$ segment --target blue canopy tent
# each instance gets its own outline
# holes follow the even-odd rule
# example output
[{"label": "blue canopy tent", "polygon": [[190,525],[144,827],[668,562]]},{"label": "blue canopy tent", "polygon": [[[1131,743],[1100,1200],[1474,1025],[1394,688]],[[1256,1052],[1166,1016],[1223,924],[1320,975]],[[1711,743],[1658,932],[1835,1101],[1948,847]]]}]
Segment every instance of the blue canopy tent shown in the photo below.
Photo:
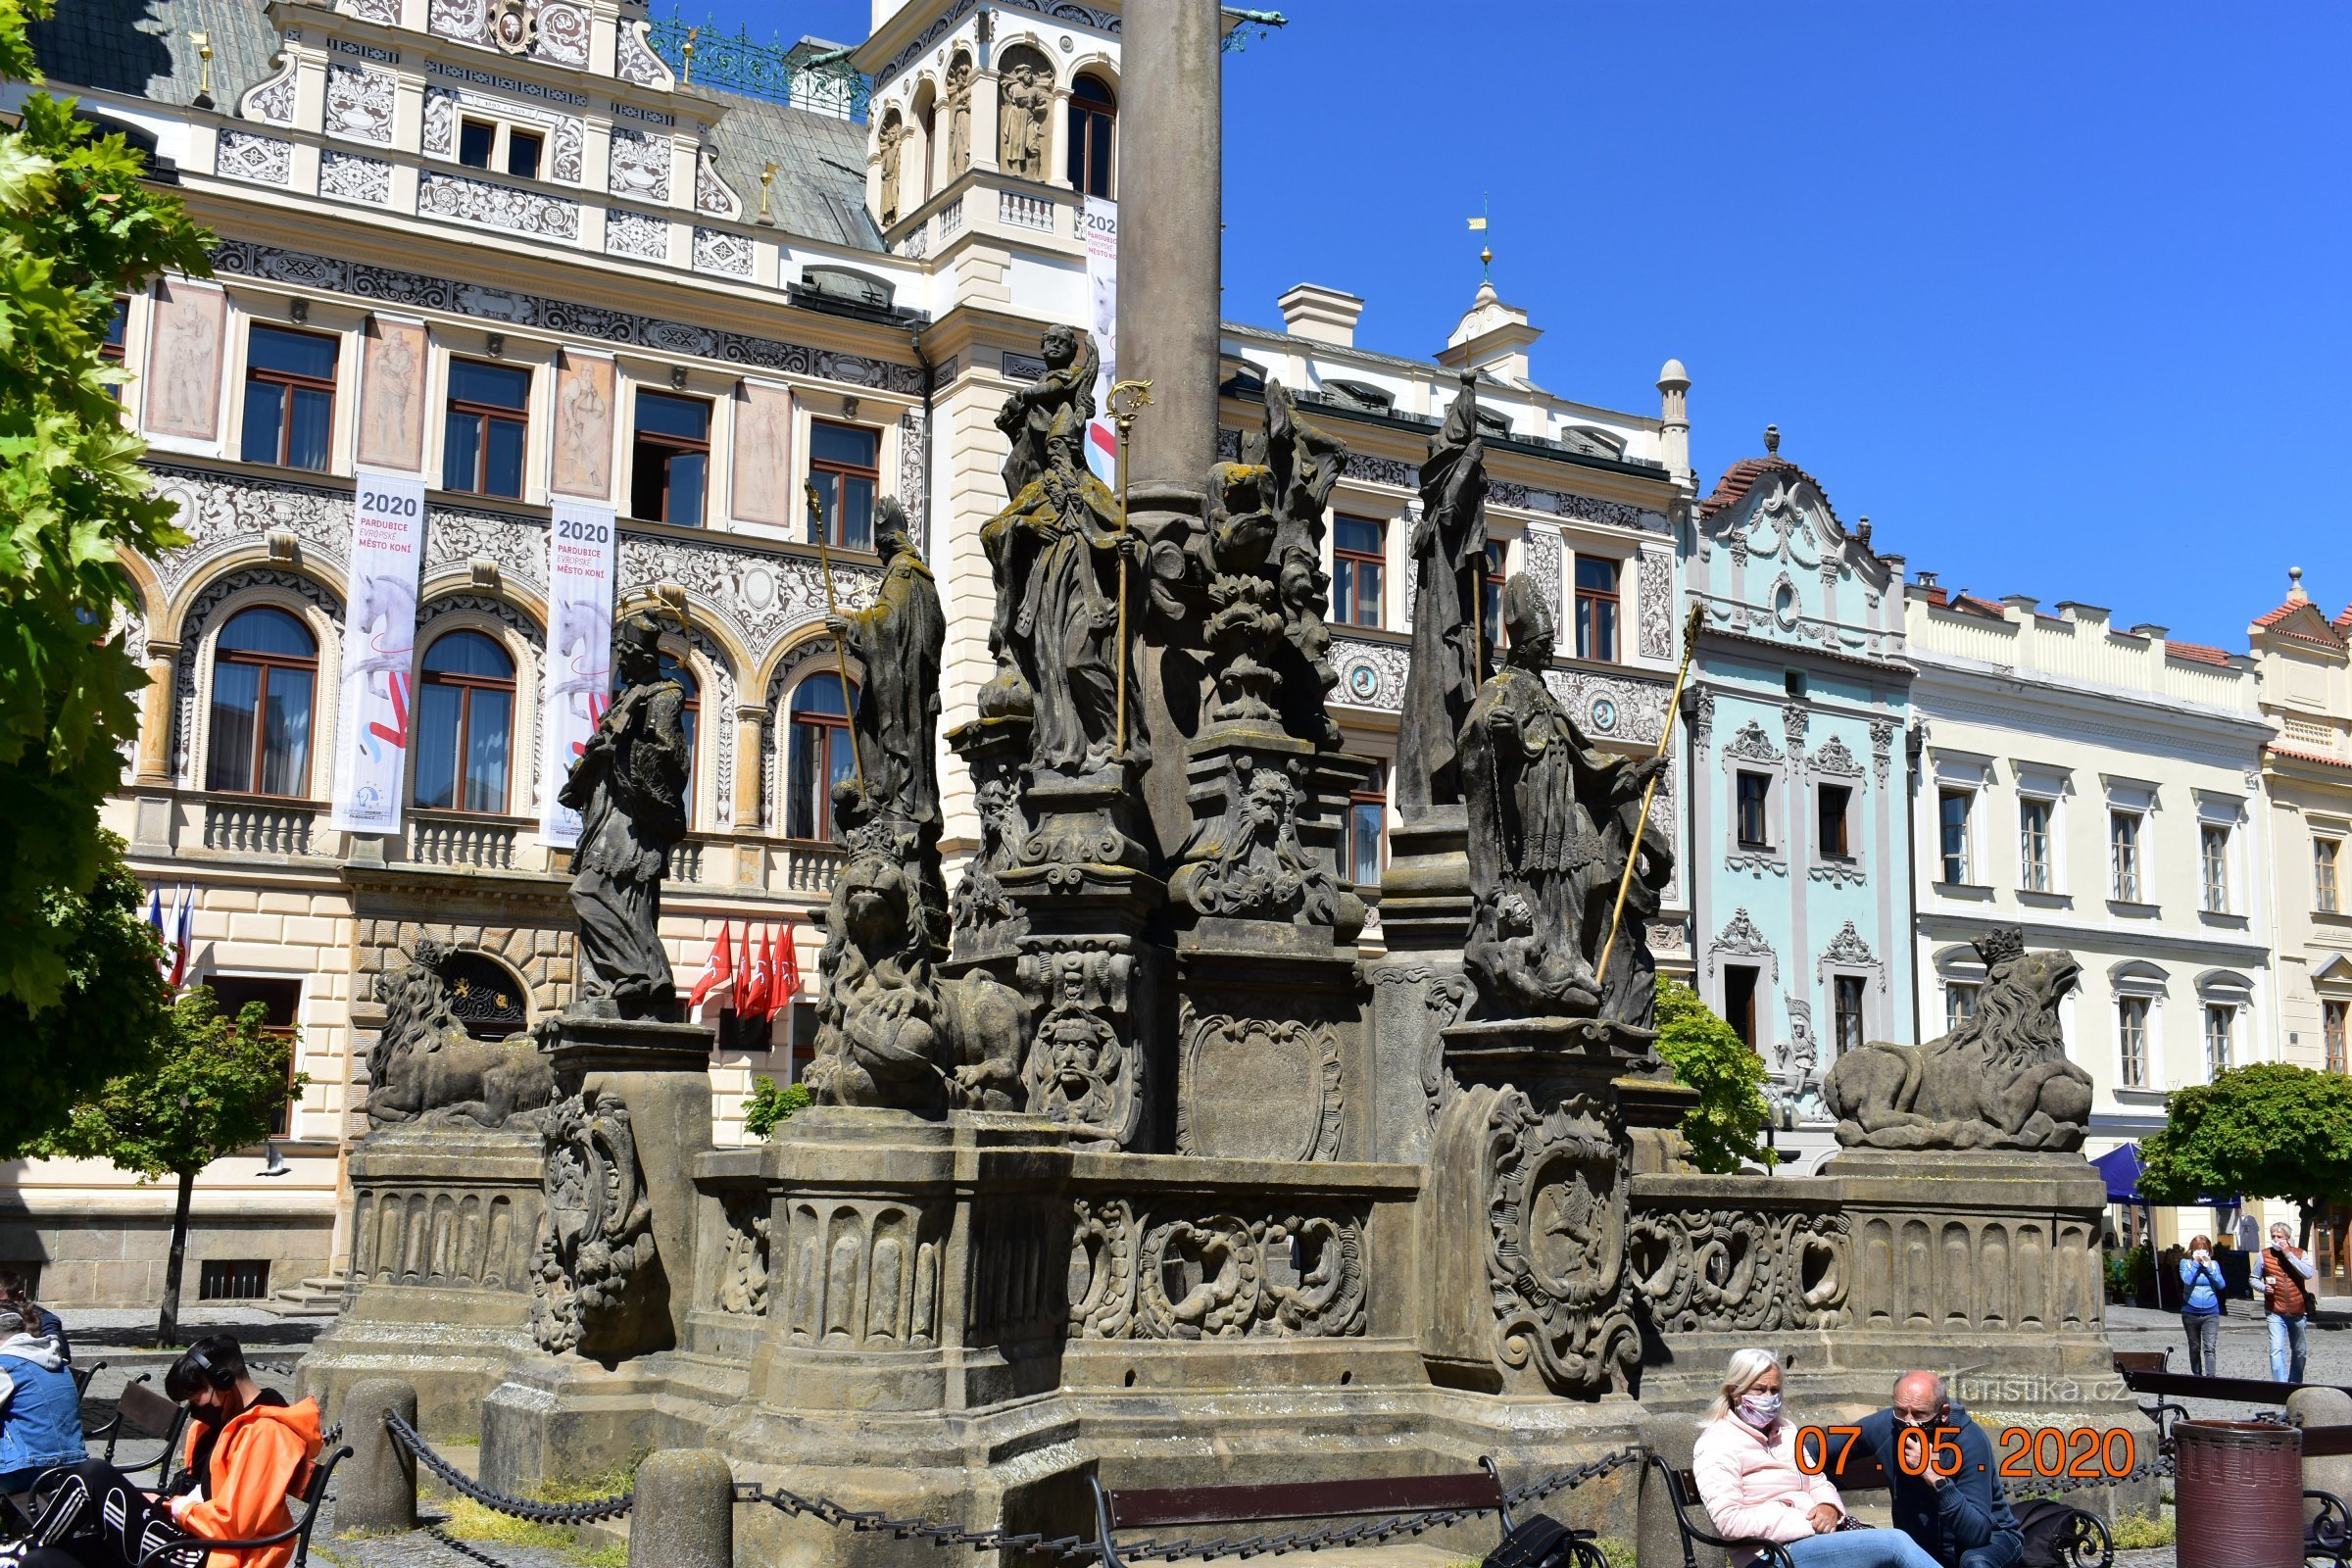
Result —
[{"label": "blue canopy tent", "polygon": [[[2137,1142],[2123,1145],[2089,1161],[2105,1181],[2108,1202],[2134,1205],[2142,1211],[2152,1251],[2154,1248],[2151,1204],[2137,1187],[2144,1167]],[[2246,1265],[2233,1254],[2221,1257],[2230,1296],[2248,1295],[2241,1276]],[[2179,1305],[2166,1298],[2179,1295],[2179,1281],[2167,1279],[2165,1269],[2157,1268],[2155,1275],[2159,1308]],[[2198,1204],[2220,1208],[2239,1207],[2243,1201],[2240,1198],[2200,1195]]]}]

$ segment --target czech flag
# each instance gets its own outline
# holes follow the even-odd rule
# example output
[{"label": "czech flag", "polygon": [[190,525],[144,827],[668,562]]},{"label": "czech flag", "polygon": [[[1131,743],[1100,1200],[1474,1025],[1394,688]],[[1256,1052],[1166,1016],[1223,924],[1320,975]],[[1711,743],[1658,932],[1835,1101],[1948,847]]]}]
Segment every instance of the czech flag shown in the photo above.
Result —
[{"label": "czech flag", "polygon": [[186,981],[192,939],[193,893],[191,887],[182,883],[177,890],[172,929],[171,960],[168,981],[172,989],[178,990]]}]

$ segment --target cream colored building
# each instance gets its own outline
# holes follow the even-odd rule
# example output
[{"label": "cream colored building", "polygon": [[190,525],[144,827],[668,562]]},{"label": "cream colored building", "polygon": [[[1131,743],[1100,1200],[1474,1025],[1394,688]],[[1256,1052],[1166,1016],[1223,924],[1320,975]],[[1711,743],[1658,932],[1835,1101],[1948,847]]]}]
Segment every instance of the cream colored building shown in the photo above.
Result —
[{"label": "cream colored building", "polygon": [[[621,591],[676,585],[693,609],[693,632],[668,650],[695,696],[692,833],[673,858],[662,929],[682,981],[697,976],[720,923],[796,930],[807,998],[817,964],[811,928],[834,870],[821,759],[839,743],[837,655],[822,629],[826,585],[800,498],[805,479],[824,489],[835,583],[855,602],[875,578],[857,519],[877,493],[904,496],[949,605],[948,723],[970,713],[994,593],[976,531],[1004,504],[997,408],[1036,368],[1043,325],[1089,319],[1080,185],[1115,196],[1118,7],[883,3],[853,58],[872,95],[814,42],[722,80],[711,49],[689,83],[677,44],[622,0],[553,0],[493,14],[432,0],[151,0],[135,32],[76,6],[33,30],[44,68],[97,119],[135,137],[219,243],[212,280],[171,279],[123,305],[124,408],[191,542],[135,567],[145,604],[125,631],[150,675],[138,747],[108,815],[145,882],[194,899],[193,973],[297,1028],[311,1088],[270,1150],[220,1162],[199,1179],[187,1294],[326,1302],[348,1247],[341,1157],[361,1132],[376,981],[430,935],[465,950],[469,1025],[497,1036],[561,1004],[573,979],[564,857],[538,838],[542,683],[566,644],[547,623],[550,507],[563,494],[616,512]],[[1490,520],[1504,565],[1551,584],[1564,633],[1552,683],[1604,744],[1654,743],[1673,668],[1678,525],[1692,494],[1682,367],[1669,363],[1655,413],[1609,412],[1546,391],[1532,378],[1536,326],[1487,289],[1427,363],[1358,349],[1353,296],[1303,284],[1278,302],[1281,326],[1227,326],[1223,391],[1228,442],[1261,418],[1264,378],[1278,375],[1352,450],[1332,510],[1338,712],[1351,752],[1389,756],[1401,693],[1415,473],[1459,368],[1479,368],[1489,415]],[[419,754],[445,753],[412,787],[399,835],[337,833],[326,816],[356,470],[362,464],[424,477],[428,519],[416,636]],[[98,1165],[33,1162],[0,1172],[0,1262],[36,1264],[56,1304],[152,1304],[160,1288],[170,1198]],[[755,1074],[793,1071],[792,1038],[729,1027],[710,1069],[724,1138]],[[1348,870],[1376,873],[1388,808],[1374,793],[1352,810]],[[968,780],[943,750],[952,878],[973,831]],[[1668,964],[1689,956],[1679,898],[1653,937]],[[1037,116],[1009,147],[1004,115]]]},{"label": "cream colored building", "polygon": [[[1993,927],[2022,927],[2029,947],[2071,951],[2082,972],[2063,1018],[2070,1053],[2097,1086],[2087,1153],[2095,1157],[2161,1128],[2169,1090],[2207,1081],[2218,1068],[2277,1058],[2277,1007],[2272,967],[2271,818],[2262,797],[2262,760],[2270,733],[2253,660],[2170,639],[2161,625],[2117,626],[2101,608],[2066,602],[2049,614],[2023,595],[1994,602],[1946,591],[1922,573],[1906,592],[1915,701],[1925,738],[1912,776],[1921,1037],[1934,1038],[1975,1003],[1984,970],[1971,943]],[[2156,1236],[2164,1244],[2215,1226],[2212,1210],[2158,1210]]]}]

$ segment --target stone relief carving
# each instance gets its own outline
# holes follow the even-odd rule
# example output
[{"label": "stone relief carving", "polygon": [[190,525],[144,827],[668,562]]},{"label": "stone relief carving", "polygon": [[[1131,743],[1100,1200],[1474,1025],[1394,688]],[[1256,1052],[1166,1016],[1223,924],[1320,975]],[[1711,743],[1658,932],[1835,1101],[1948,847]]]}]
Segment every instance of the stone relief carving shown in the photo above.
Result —
[{"label": "stone relief carving", "polygon": [[1809,730],[1809,712],[1800,703],[1790,702],[1783,706],[1784,730],[1790,758],[1803,761],[1805,745]]},{"label": "stone relief carving", "polygon": [[386,205],[390,197],[392,165],[389,161],[339,152],[328,148],[321,154],[319,194],[377,205]]},{"label": "stone relief carving", "polygon": [[909,410],[903,414],[900,422],[900,468],[898,494],[906,510],[917,551],[929,551],[928,430],[925,416],[920,410]]},{"label": "stone relief carving", "polygon": [[1808,763],[1815,773],[1859,776],[1862,769],[1841,738],[1834,736],[1812,754]]},{"label": "stone relief carving", "polygon": [[1824,951],[1820,959],[1821,965],[1875,966],[1878,961],[1866,941],[1859,935],[1854,921],[1848,919]]},{"label": "stone relief carving", "polygon": [[606,244],[609,254],[629,256],[663,263],[667,261],[670,224],[667,220],[613,208],[607,214]]},{"label": "stone relief carving", "polygon": [[1225,813],[1200,824],[1182,850],[1183,862],[1169,880],[1169,899],[1203,915],[1229,918],[1290,920],[1298,925],[1324,927],[1342,924],[1344,896],[1328,868],[1299,842],[1297,820],[1301,792],[1289,771],[1275,764],[1256,765],[1246,752],[1232,756],[1224,788]]},{"label": "stone relief carving", "polygon": [[427,29],[438,35],[462,41],[489,46],[494,44],[490,26],[489,0],[431,0],[427,18]]},{"label": "stone relief carving", "polygon": [[697,225],[693,232],[693,267],[699,271],[749,277],[753,270],[754,245],[749,238],[718,229]]},{"label": "stone relief carving", "polygon": [[584,68],[589,64],[591,20],[588,8],[571,0],[536,0],[536,35],[530,51],[535,57],[572,68]]},{"label": "stone relief carving", "polygon": [[1555,626],[1567,624],[1564,601],[1565,552],[1560,535],[1547,529],[1530,528],[1524,536],[1523,547],[1524,563],[1522,570],[1537,582],[1546,586]]},{"label": "stone relief carving", "polygon": [[1325,1161],[1338,1156],[1343,1111],[1342,1069],[1336,1033],[1328,1023],[1256,1017],[1224,1012],[1197,1015],[1193,998],[1183,998],[1179,1026],[1180,1073],[1176,1132],[1177,1152],[1218,1157]]},{"label": "stone relief carving", "polygon": [[574,202],[530,191],[427,170],[419,175],[418,212],[539,235],[568,239],[577,238],[580,209]]},{"label": "stone relief carving", "polygon": [[1725,750],[1725,755],[1732,758],[1777,764],[1784,760],[1784,755],[1772,745],[1767,734],[1757,720],[1751,718],[1744,722]]},{"label": "stone relief carving", "polygon": [[1762,1332],[1829,1329],[1844,1323],[1851,1258],[1848,1225],[1843,1215],[1825,1211],[1759,1212],[1753,1209],[1645,1208],[1635,1211],[1631,1224],[1632,1265],[1653,1323],[1663,1332]]},{"label": "stone relief carving", "polygon": [[1274,1212],[1263,1216],[1215,1213],[1162,1218],[1122,1199],[1078,1201],[1069,1276],[1071,1292],[1068,1333],[1072,1338],[1158,1340],[1346,1337],[1365,1332],[1366,1271],[1364,1223],[1357,1213]]},{"label": "stone relief carving", "polygon": [[1712,691],[1701,688],[1692,692],[1687,699],[1689,728],[1694,745],[1701,753],[1711,748],[1712,728],[1715,707],[1715,697]]},{"label": "stone relief carving", "polygon": [[609,168],[610,189],[616,196],[656,203],[665,203],[669,197],[673,143],[668,136],[615,125],[612,133]]},{"label": "stone relief carving", "polygon": [[417,943],[413,962],[403,970],[377,972],[372,994],[385,1008],[385,1019],[369,1052],[367,1113],[375,1125],[465,1118],[489,1129],[544,1108],[556,1096],[552,1064],[525,1034],[516,1034],[501,1045],[473,1039],[456,1016],[450,977],[443,970],[455,952],[447,943],[425,938]]},{"label": "stone relief carving", "polygon": [[1445,1062],[1443,1030],[1461,1020],[1468,995],[1468,981],[1462,973],[1439,970],[1428,964],[1381,965],[1371,972],[1377,985],[1408,986],[1417,990],[1434,1022],[1427,1031],[1418,1071],[1429,1124],[1434,1129],[1441,1112],[1460,1088]]},{"label": "stone relief carving", "polygon": [[557,1354],[572,1351],[605,1360],[643,1348],[650,1329],[666,1322],[666,1293],[660,1275],[652,1227],[652,1206],[646,1195],[628,1111],[618,1100],[588,1087],[555,1104],[546,1121],[545,1209],[532,1263],[534,1286],[533,1335],[542,1348]]},{"label": "stone relief carving", "polygon": [[1521,1089],[1498,1093],[1487,1113],[1486,1161],[1490,1175],[1487,1272],[1495,1314],[1497,1356],[1507,1368],[1534,1366],[1554,1392],[1591,1395],[1626,1389],[1641,1356],[1631,1278],[1625,1267],[1631,1185],[1625,1134],[1613,1102],[1579,1094],[1541,1110]]},{"label": "stone relief carving", "polygon": [[1334,700],[1344,705],[1392,712],[1400,711],[1410,651],[1403,645],[1335,636],[1331,656],[1340,677]]},{"label": "stone relief carving", "polygon": [[1054,100],[1054,74],[1052,67],[1030,47],[1018,45],[1005,51],[999,66],[1000,130],[999,165],[1005,173],[1033,180],[1045,180],[1048,123]]},{"label": "stone relief carving", "polygon": [[695,205],[699,213],[728,219],[740,218],[742,211],[742,201],[720,174],[717,167],[715,149],[707,143],[697,148]]},{"label": "stone relief carving", "polygon": [[1737,908],[1734,915],[1710,945],[1707,970],[1711,976],[1715,971],[1718,958],[1725,956],[1775,956],[1775,949],[1742,906]]},{"label": "stone relief carving", "polygon": [[786,1228],[790,1263],[783,1313],[795,1345],[849,1348],[925,1348],[938,1342],[946,1212],[898,1201],[797,1197],[788,1204]]},{"label": "stone relief carving", "polygon": [[615,75],[633,84],[664,90],[672,89],[676,85],[675,76],[653,49],[650,42],[650,21],[622,18],[617,24]]},{"label": "stone relief carving", "polygon": [[768,1298],[771,1220],[764,1192],[731,1194],[722,1201],[728,1231],[718,1263],[714,1301],[720,1311],[732,1315],[764,1317]]},{"label": "stone relief carving", "polygon": [[327,72],[325,129],[328,134],[379,144],[388,144],[392,141],[396,78],[395,74],[331,63]]},{"label": "stone relief carving", "polygon": [[454,89],[428,85],[425,90],[423,112],[422,148],[428,154],[450,155],[453,151],[456,115],[459,95]]},{"label": "stone relief carving", "polygon": [[352,1211],[352,1283],[403,1284],[495,1291],[520,1291],[528,1275],[531,1234],[528,1210],[512,1195],[400,1184],[396,1186],[357,1185]]},{"label": "stone relief carving", "polygon": [[1662,680],[1604,675],[1590,670],[1547,667],[1544,672],[1545,687],[1578,718],[1592,738],[1654,746],[1662,728],[1671,688]]},{"label": "stone relief carving", "polygon": [[290,177],[291,142],[240,131],[222,131],[217,143],[216,172],[222,176],[274,185],[286,185]]},{"label": "stone relief carving", "polygon": [[290,54],[281,54],[275,58],[280,68],[279,74],[248,90],[238,110],[242,118],[281,126],[292,126],[296,104],[297,82],[295,62]]},{"label": "stone relief carving", "polygon": [[[730,549],[724,544],[627,534],[619,542],[620,582],[678,582],[697,600],[713,608],[743,633],[743,646],[767,651],[785,630],[821,617],[828,603],[819,563],[795,557],[756,555]],[[847,610],[870,606],[881,579],[880,569],[834,561],[832,573],[839,602]]]},{"label": "stone relief carving", "polygon": [[387,25],[397,25],[399,18],[399,0],[340,0],[339,9],[345,14],[361,20]]},{"label": "stone relief carving", "polygon": [[1673,557],[1663,552],[1644,551],[1637,557],[1638,629],[1639,651],[1642,658],[1669,659],[1676,657],[1672,596]]},{"label": "stone relief carving", "polygon": [[886,229],[895,224],[900,215],[903,147],[911,133],[895,108],[885,118],[876,135],[876,156],[880,169],[879,205],[879,224]]},{"label": "stone relief carving", "polygon": [[1131,954],[1102,951],[1077,939],[1054,939],[1022,954],[1018,965],[1019,986],[1024,995],[1048,1000],[1027,1053],[1023,1073],[1027,1110],[1067,1126],[1100,1143],[1125,1148],[1140,1128],[1144,1105],[1141,1079],[1143,1062],[1132,1042],[1134,1019],[1130,1004],[1136,959]]},{"label": "stone relief carving", "polygon": [[584,181],[584,124],[577,117],[558,118],[551,143],[549,175],[554,181],[577,185]]},{"label": "stone relief carving", "polygon": [[1877,718],[1871,721],[1870,728],[1874,777],[1879,784],[1884,785],[1887,782],[1890,765],[1890,752],[1892,739],[1898,727],[1892,719]]}]

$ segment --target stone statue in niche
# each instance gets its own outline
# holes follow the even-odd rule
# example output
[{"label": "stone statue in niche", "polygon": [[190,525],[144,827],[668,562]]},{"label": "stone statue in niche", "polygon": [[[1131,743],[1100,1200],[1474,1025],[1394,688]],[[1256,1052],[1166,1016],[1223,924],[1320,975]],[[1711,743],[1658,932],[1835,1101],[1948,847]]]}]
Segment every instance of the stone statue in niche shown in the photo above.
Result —
[{"label": "stone statue in niche", "polygon": [[1484,452],[1477,419],[1476,371],[1466,370],[1421,471],[1422,516],[1413,529],[1412,648],[1403,691],[1396,776],[1397,807],[1409,816],[1465,800],[1457,749],[1463,725],[1483,679],[1494,630],[1479,625],[1487,557]]},{"label": "stone statue in niche", "polygon": [[946,176],[951,179],[970,164],[971,116],[974,70],[969,56],[958,53],[951,63],[946,77],[946,95],[948,123]]},{"label": "stone statue in niche", "polygon": [[1054,99],[1052,71],[1025,56],[1009,57],[1000,80],[1000,167],[1004,172],[1039,181],[1046,178],[1046,151],[1048,122]]},{"label": "stone statue in niche", "polygon": [[514,1118],[545,1107],[554,1098],[553,1066],[527,1034],[517,1034],[497,1045],[468,1036],[454,1010],[451,983],[443,968],[456,952],[449,944],[425,937],[417,942],[413,962],[401,971],[384,970],[375,977],[372,994],[385,1008],[385,1021],[369,1054],[367,1112],[375,1125],[462,1118],[495,1130]]},{"label": "stone statue in niche", "polygon": [[1630,844],[1629,802],[1637,808],[1645,784],[1669,764],[1665,758],[1627,760],[1594,750],[1543,679],[1554,643],[1547,594],[1531,578],[1514,577],[1503,591],[1506,666],[1483,687],[1459,734],[1460,781],[1468,813],[1468,852],[1473,910],[1464,963],[1475,988],[1472,1016],[1595,1016],[1601,1009],[1602,990],[1595,968]]},{"label": "stone statue in niche", "polygon": [[2092,1080],[2066,1053],[2059,1006],[2080,978],[2080,963],[2063,952],[2027,953],[2021,927],[1993,930],[1974,944],[1987,970],[1976,1011],[1946,1035],[1919,1048],[1874,1043],[1846,1052],[1836,1060],[1822,1088],[1829,1111],[1839,1119],[1836,1135],[1842,1146],[1904,1150],[2011,1150],[2072,1152],[2082,1148],[2092,1103]]},{"label": "stone statue in niche", "polygon": [[806,1083],[819,1104],[890,1107],[936,1115],[952,1108],[1010,1111],[1020,1091],[1021,1052],[1027,1037],[1027,1007],[1019,993],[982,972],[945,979],[934,973],[931,938],[913,876],[897,855],[868,848],[856,852],[837,877],[826,918],[816,1042]]},{"label": "stone statue in niche", "polygon": [[[1127,659],[1129,709],[1124,755],[1138,764],[1146,760],[1135,657],[1146,608],[1140,542],[1126,531],[1115,496],[1087,469],[1080,452],[1086,426],[1095,414],[1093,388],[1100,358],[1090,334],[1057,324],[1043,336],[1046,374],[1008,396],[995,422],[1013,442],[1003,470],[1011,505],[982,527],[982,543],[994,570],[998,599],[990,640],[1000,670],[979,695],[983,717],[1032,715],[1031,772],[1083,776],[1104,767],[1121,749],[1117,734],[1117,661]],[[1119,645],[1120,573],[1128,572],[1125,647]]]},{"label": "stone statue in niche", "polygon": [[575,1012],[594,1017],[674,1021],[678,1010],[671,969],[659,934],[661,886],[670,850],[685,834],[688,757],[682,719],[685,696],[680,685],[659,673],[661,624],[649,614],[634,614],[614,628],[614,663],[623,691],[610,706],[559,794],[561,803],[583,813],[570,896],[578,918],[582,978]]},{"label": "stone statue in niche", "polygon": [[900,209],[903,147],[910,132],[894,110],[886,119],[877,135],[881,174],[880,185],[880,225],[886,228],[897,222]]},{"label": "stone statue in niche", "polygon": [[1024,991],[1052,999],[1028,1052],[1023,1071],[1028,1110],[1123,1148],[1133,1138],[1142,1112],[1137,1056],[1123,1030],[1130,1026],[1129,998],[1135,959],[1127,955],[1074,948],[1023,954],[1019,975]]},{"label": "stone statue in niche", "polygon": [[545,1203],[532,1263],[534,1290],[533,1334],[542,1349],[611,1360],[660,1347],[653,1340],[668,1331],[667,1285],[658,1264],[652,1214],[628,1111],[618,1099],[592,1087],[558,1102],[548,1116],[543,1182]]},{"label": "stone statue in niche", "polygon": [[1341,889],[1323,863],[1302,847],[1296,819],[1301,792],[1288,768],[1240,753],[1232,757],[1225,812],[1197,825],[1168,883],[1171,900],[1202,914],[1230,918],[1290,920],[1300,925],[1331,927],[1342,923],[1343,904],[1352,906],[1353,925],[1360,932],[1363,916],[1362,903],[1353,892]]},{"label": "stone statue in niche", "polygon": [[935,946],[945,947],[948,936],[948,906],[938,847],[942,826],[937,758],[940,683],[947,624],[935,580],[913,545],[904,507],[887,496],[876,505],[873,528],[876,552],[885,565],[882,581],[868,609],[827,614],[826,625],[858,662],[863,673],[852,718],[858,769],[834,787],[836,814],[853,846],[867,844],[915,869],[924,922]]}]

